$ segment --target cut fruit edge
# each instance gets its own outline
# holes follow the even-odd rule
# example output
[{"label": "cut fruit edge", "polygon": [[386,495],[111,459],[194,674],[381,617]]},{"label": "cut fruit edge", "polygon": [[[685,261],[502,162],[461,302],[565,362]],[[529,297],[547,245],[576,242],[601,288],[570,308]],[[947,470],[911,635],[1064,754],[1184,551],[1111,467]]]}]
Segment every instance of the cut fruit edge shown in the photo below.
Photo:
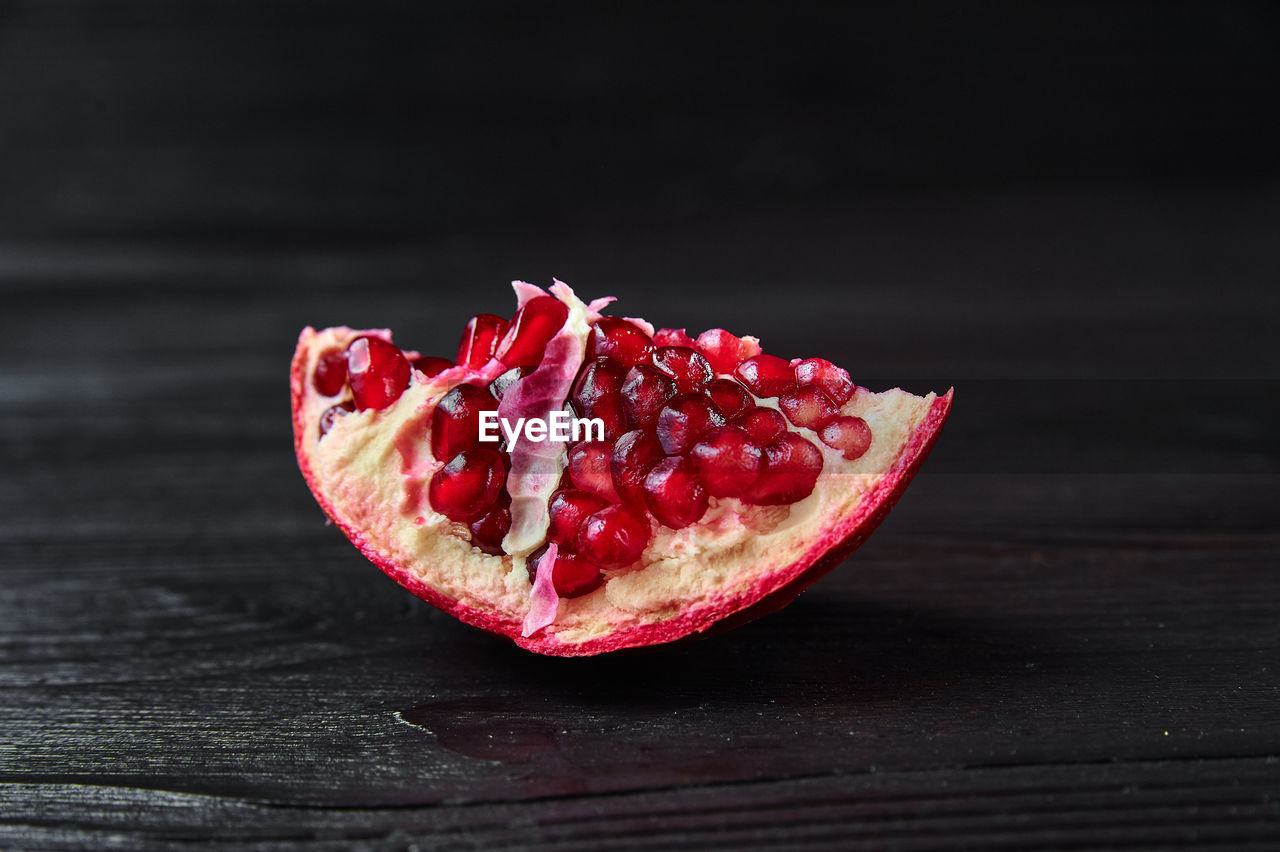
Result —
[{"label": "cut fruit edge", "polygon": [[[506,636],[526,650],[554,656],[587,656],[630,647],[667,643],[711,628],[735,625],[784,607],[813,582],[840,563],[868,537],[900,497],[932,447],[950,411],[953,390],[940,397],[912,397],[898,390],[876,395],[860,387],[851,405],[896,393],[926,405],[905,434],[887,467],[863,474],[874,478],[850,507],[808,523],[809,529],[796,529],[779,550],[785,554],[785,564],[774,564],[749,580],[687,602],[674,598],[669,604],[584,629],[554,624],[527,637],[521,634],[525,612],[469,603],[426,582],[431,570],[394,541],[394,535],[380,536],[360,518],[337,511],[335,498],[324,486],[311,458],[317,443],[315,413],[306,407],[308,377],[320,350],[331,344],[323,336],[334,332],[348,339],[363,333],[391,339],[386,330],[360,331],[343,328],[317,332],[309,328],[302,332],[290,371],[295,450],[301,472],[321,508],[362,554],[400,585],[427,602],[469,624]],[[446,387],[441,383],[418,409],[429,411]],[[798,541],[806,531],[816,532],[810,541]],[[379,416],[375,411],[360,416]]]}]

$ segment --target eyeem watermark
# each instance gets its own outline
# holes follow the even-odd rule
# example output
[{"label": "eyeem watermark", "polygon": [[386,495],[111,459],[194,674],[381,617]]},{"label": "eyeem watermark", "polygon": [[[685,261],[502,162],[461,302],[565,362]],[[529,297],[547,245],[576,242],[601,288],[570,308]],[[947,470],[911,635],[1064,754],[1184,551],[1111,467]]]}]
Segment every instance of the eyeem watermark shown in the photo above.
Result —
[{"label": "eyeem watermark", "polygon": [[574,418],[568,411],[558,410],[550,413],[549,419],[519,417],[514,424],[506,418],[500,418],[497,411],[484,411],[480,413],[479,438],[481,442],[498,443],[505,432],[508,449],[514,449],[521,435],[530,442],[542,442],[547,440],[564,443],[604,439],[604,421],[599,418]]}]

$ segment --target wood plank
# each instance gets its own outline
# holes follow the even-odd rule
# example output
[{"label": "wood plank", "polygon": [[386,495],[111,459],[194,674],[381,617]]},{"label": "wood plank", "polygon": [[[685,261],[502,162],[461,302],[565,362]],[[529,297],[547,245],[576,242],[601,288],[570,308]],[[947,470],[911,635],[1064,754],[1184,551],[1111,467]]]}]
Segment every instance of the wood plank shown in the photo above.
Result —
[{"label": "wood plank", "polygon": [[[384,320],[420,303],[405,339],[450,339],[468,310],[456,293],[412,289],[421,262],[449,255],[346,247],[330,255],[196,252],[134,243],[113,272],[101,255],[59,261],[50,245],[17,251],[3,283],[10,327],[0,339],[0,435],[6,474],[0,481],[0,845],[27,848],[223,846],[346,848],[352,845],[561,849],[709,847],[924,848],[1266,847],[1277,842],[1280,765],[1280,585],[1275,508],[1280,502],[1275,352],[1244,362],[1271,317],[1264,308],[1244,317],[1254,278],[1244,274],[1225,290],[1239,323],[1205,326],[1198,355],[1131,345],[1125,323],[1142,315],[1142,298],[1109,315],[1090,290],[1048,300],[1081,322],[1048,342],[1032,303],[938,334],[962,297],[916,303],[932,284],[877,298],[893,317],[920,313],[921,329],[902,340],[877,327],[849,348],[894,351],[878,363],[890,382],[935,384],[912,364],[944,364],[959,388],[956,415],[936,453],[884,526],[858,553],[785,611],[731,633],[612,658],[572,661],[535,658],[430,609],[381,576],[319,514],[292,460],[283,371],[300,324]],[[1148,327],[1153,338],[1173,342],[1196,328],[1197,302],[1184,280]],[[1041,375],[1068,336],[1084,334],[1100,347],[1057,373]],[[383,274],[392,282],[354,306],[345,282]],[[854,312],[860,295],[839,291],[833,275],[823,287],[833,311]],[[1027,359],[1006,365],[983,339],[1000,332]],[[803,339],[801,310],[777,317],[780,340]],[[689,283],[668,279],[642,299],[670,299]],[[669,310],[686,317],[715,307],[697,299]],[[314,269],[325,283],[303,301]]]},{"label": "wood plank", "polygon": [[1148,848],[1160,846],[1263,848],[1280,841],[1280,816],[1275,758],[995,768],[747,780],[732,784],[631,791],[623,794],[549,796],[518,803],[383,807],[369,804],[326,807],[284,805],[247,798],[206,796],[127,787],[17,784],[0,785],[6,800],[34,815],[24,824],[0,820],[0,841],[37,849],[88,845],[107,835],[120,845],[140,848],[197,841],[211,847],[339,849],[364,841],[422,848],[526,848],[533,837],[554,849],[794,848],[954,849],[1041,846],[1057,848]]}]

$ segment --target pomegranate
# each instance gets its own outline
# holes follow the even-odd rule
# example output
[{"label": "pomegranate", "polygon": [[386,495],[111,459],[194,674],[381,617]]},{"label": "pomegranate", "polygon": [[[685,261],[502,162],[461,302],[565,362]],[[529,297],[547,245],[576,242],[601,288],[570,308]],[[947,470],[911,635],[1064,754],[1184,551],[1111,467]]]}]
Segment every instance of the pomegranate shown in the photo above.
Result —
[{"label": "pomegranate", "polygon": [[353,341],[347,350],[348,380],[358,410],[386,408],[397,400],[409,383],[411,368],[403,353],[393,345],[376,337],[360,337]]},{"label": "pomegranate", "polygon": [[642,511],[630,505],[617,504],[606,507],[584,519],[578,531],[577,544],[578,550],[589,560],[600,567],[621,569],[634,565],[640,558],[650,539],[650,523]]},{"label": "pomegranate", "polygon": [[818,389],[837,405],[844,405],[854,393],[855,387],[847,371],[823,359],[814,358],[802,360],[795,364],[794,371],[797,382],[801,387],[810,386]]},{"label": "pomegranate", "polygon": [[784,432],[766,447],[764,468],[743,497],[745,502],[760,505],[784,505],[794,503],[806,497],[811,493],[824,466],[823,456],[814,444],[792,432]]},{"label": "pomegranate", "polygon": [[496,401],[501,401],[507,389],[517,381],[532,372],[531,368],[512,368],[496,377],[489,385],[489,391]]},{"label": "pomegranate", "polygon": [[779,407],[794,425],[816,430],[826,425],[838,415],[838,407],[819,389],[811,385],[784,393],[779,399]]},{"label": "pomegranate", "polygon": [[555,592],[560,598],[572,598],[579,597],[593,591],[604,583],[605,577],[599,566],[594,565],[584,557],[577,554],[560,552],[554,559],[552,581]]},{"label": "pomegranate", "polygon": [[654,367],[645,365],[638,365],[631,368],[620,390],[623,405],[629,425],[633,428],[649,428],[655,423],[661,410],[676,393],[676,384],[671,378]]},{"label": "pomegranate", "polygon": [[493,355],[496,347],[508,330],[508,324],[505,319],[491,314],[480,314],[471,318],[466,325],[457,351],[456,362],[472,368],[483,367]]},{"label": "pomegranate", "polygon": [[788,362],[776,356],[768,354],[760,354],[744,360],[735,370],[735,374],[750,391],[760,397],[777,397],[796,387],[797,381],[794,370]]},{"label": "pomegranate", "polygon": [[572,484],[578,488],[601,497],[610,502],[621,502],[611,471],[611,460],[614,450],[613,446],[604,441],[590,441],[577,444],[569,451],[566,472]]},{"label": "pomegranate", "polygon": [[538,365],[542,359],[548,342],[561,330],[568,315],[568,308],[563,302],[550,296],[537,296],[521,306],[511,321],[509,330],[501,343],[498,356],[507,367],[530,367]]},{"label": "pomegranate", "polygon": [[657,463],[647,475],[643,484],[646,504],[651,514],[661,523],[673,529],[682,529],[701,519],[708,507],[707,489],[703,484],[691,462],[684,456],[668,456]]},{"label": "pomegranate", "polygon": [[705,433],[691,451],[692,462],[700,475],[700,481],[710,495],[717,497],[741,497],[756,480],[762,471],[765,457],[762,448],[743,427],[735,425],[717,427]]},{"label": "pomegranate", "polygon": [[838,416],[823,427],[820,433],[820,439],[828,446],[841,451],[844,458],[848,460],[857,460],[869,449],[872,439],[870,428],[862,418],[853,416]]},{"label": "pomegranate", "polygon": [[454,360],[401,351],[387,330],[304,329],[294,357],[291,378],[295,448],[302,473],[324,511],[376,565],[414,594],[472,624],[502,635],[537,653],[577,656],[665,642],[782,606],[861,543],[897,499],[927,454],[949,412],[952,395],[917,397],[897,389],[877,394],[856,385],[844,369],[820,358],[788,360],[763,350],[758,340],[715,328],[696,336],[602,313],[612,299],[584,303],[561,281],[547,291],[517,281],[518,309],[510,320],[482,313],[467,321]]},{"label": "pomegranate", "polygon": [[574,411],[585,418],[599,418],[603,423],[604,439],[615,440],[627,431],[627,416],[621,391],[625,377],[625,368],[623,364],[605,357],[599,357],[587,364],[577,378],[573,387],[571,402]]},{"label": "pomegranate", "polygon": [[717,372],[723,374],[732,374],[744,360],[762,353],[757,338],[740,338],[723,329],[711,329],[700,334],[694,344],[686,344],[695,346]]},{"label": "pomegranate", "polygon": [[419,356],[410,362],[412,367],[423,372],[426,377],[432,377],[454,366],[455,363],[446,358],[433,356]]},{"label": "pomegranate", "polygon": [[546,539],[558,543],[562,552],[575,550],[578,532],[584,520],[589,516],[611,504],[609,501],[593,493],[574,489],[563,489],[554,493],[549,504],[549,526]]},{"label": "pomegranate", "polygon": [[663,450],[667,455],[678,455],[686,452],[709,430],[726,422],[723,414],[713,400],[706,396],[694,393],[689,393],[675,397],[660,412],[655,430],[656,435]]},{"label": "pomegranate", "polygon": [[739,383],[726,379],[714,379],[705,386],[704,390],[727,419],[733,419],[754,405],[751,395]]},{"label": "pomegranate", "polygon": [[613,317],[603,317],[593,325],[587,343],[587,359],[606,357],[626,367],[631,367],[648,361],[654,349],[654,342],[645,331],[635,324],[624,319]]},{"label": "pomegranate", "polygon": [[770,444],[787,429],[786,421],[778,410],[772,408],[753,406],[738,417],[736,422],[743,427],[758,445],[763,446]]},{"label": "pomegranate", "polygon": [[505,500],[501,499],[483,515],[469,525],[470,539],[473,545],[490,555],[503,555],[502,542],[509,531],[511,523],[510,499],[508,496]]},{"label": "pomegranate", "polygon": [[313,386],[320,395],[332,397],[342,392],[348,381],[347,351],[340,349],[333,349],[320,357],[313,372]]},{"label": "pomegranate", "polygon": [[429,487],[430,504],[442,514],[455,521],[470,521],[476,519],[497,503],[505,474],[503,460],[495,450],[479,448],[460,452],[432,476]]},{"label": "pomegranate", "polygon": [[658,346],[680,346],[688,348],[692,348],[696,347],[696,341],[687,334],[685,329],[659,329],[653,334],[654,343]]},{"label": "pomegranate", "polygon": [[431,452],[436,459],[448,460],[456,454],[479,444],[480,417],[483,412],[496,410],[498,402],[486,388],[468,384],[461,384],[448,391],[434,407],[431,424]]},{"label": "pomegranate", "polygon": [[654,351],[652,358],[654,365],[661,371],[671,377],[679,392],[699,392],[712,378],[714,373],[709,362],[692,348],[681,346],[663,346]]},{"label": "pomegranate", "polygon": [[641,428],[627,433],[616,442],[611,459],[610,468],[613,483],[620,500],[630,503],[642,503],[644,499],[643,492],[643,483],[649,472],[664,456],[664,450],[659,441],[652,433]]}]

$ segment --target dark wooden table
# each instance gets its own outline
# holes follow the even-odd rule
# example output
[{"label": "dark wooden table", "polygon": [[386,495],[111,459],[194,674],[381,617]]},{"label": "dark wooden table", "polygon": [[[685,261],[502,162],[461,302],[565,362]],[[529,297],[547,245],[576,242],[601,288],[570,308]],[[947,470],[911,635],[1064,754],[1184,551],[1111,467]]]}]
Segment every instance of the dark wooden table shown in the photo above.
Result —
[{"label": "dark wooden table", "polygon": [[[431,243],[364,242],[306,246],[164,241],[8,241],[0,251],[0,414],[4,471],[0,487],[0,847],[33,849],[225,846],[265,848],[731,848],[1276,847],[1280,842],[1280,424],[1279,199],[1267,191],[1187,188],[873,201],[837,214],[721,219],[669,226],[468,233]],[[325,523],[298,475],[290,448],[286,364],[303,324],[393,325],[401,344],[447,354],[470,313],[511,310],[506,280],[555,276],[660,323],[757,332],[775,352],[832,356],[870,386],[957,390],[954,413],[931,459],[891,517],[865,547],[787,610],[724,636],[585,661],[538,658],[444,616],[394,586]]]}]

